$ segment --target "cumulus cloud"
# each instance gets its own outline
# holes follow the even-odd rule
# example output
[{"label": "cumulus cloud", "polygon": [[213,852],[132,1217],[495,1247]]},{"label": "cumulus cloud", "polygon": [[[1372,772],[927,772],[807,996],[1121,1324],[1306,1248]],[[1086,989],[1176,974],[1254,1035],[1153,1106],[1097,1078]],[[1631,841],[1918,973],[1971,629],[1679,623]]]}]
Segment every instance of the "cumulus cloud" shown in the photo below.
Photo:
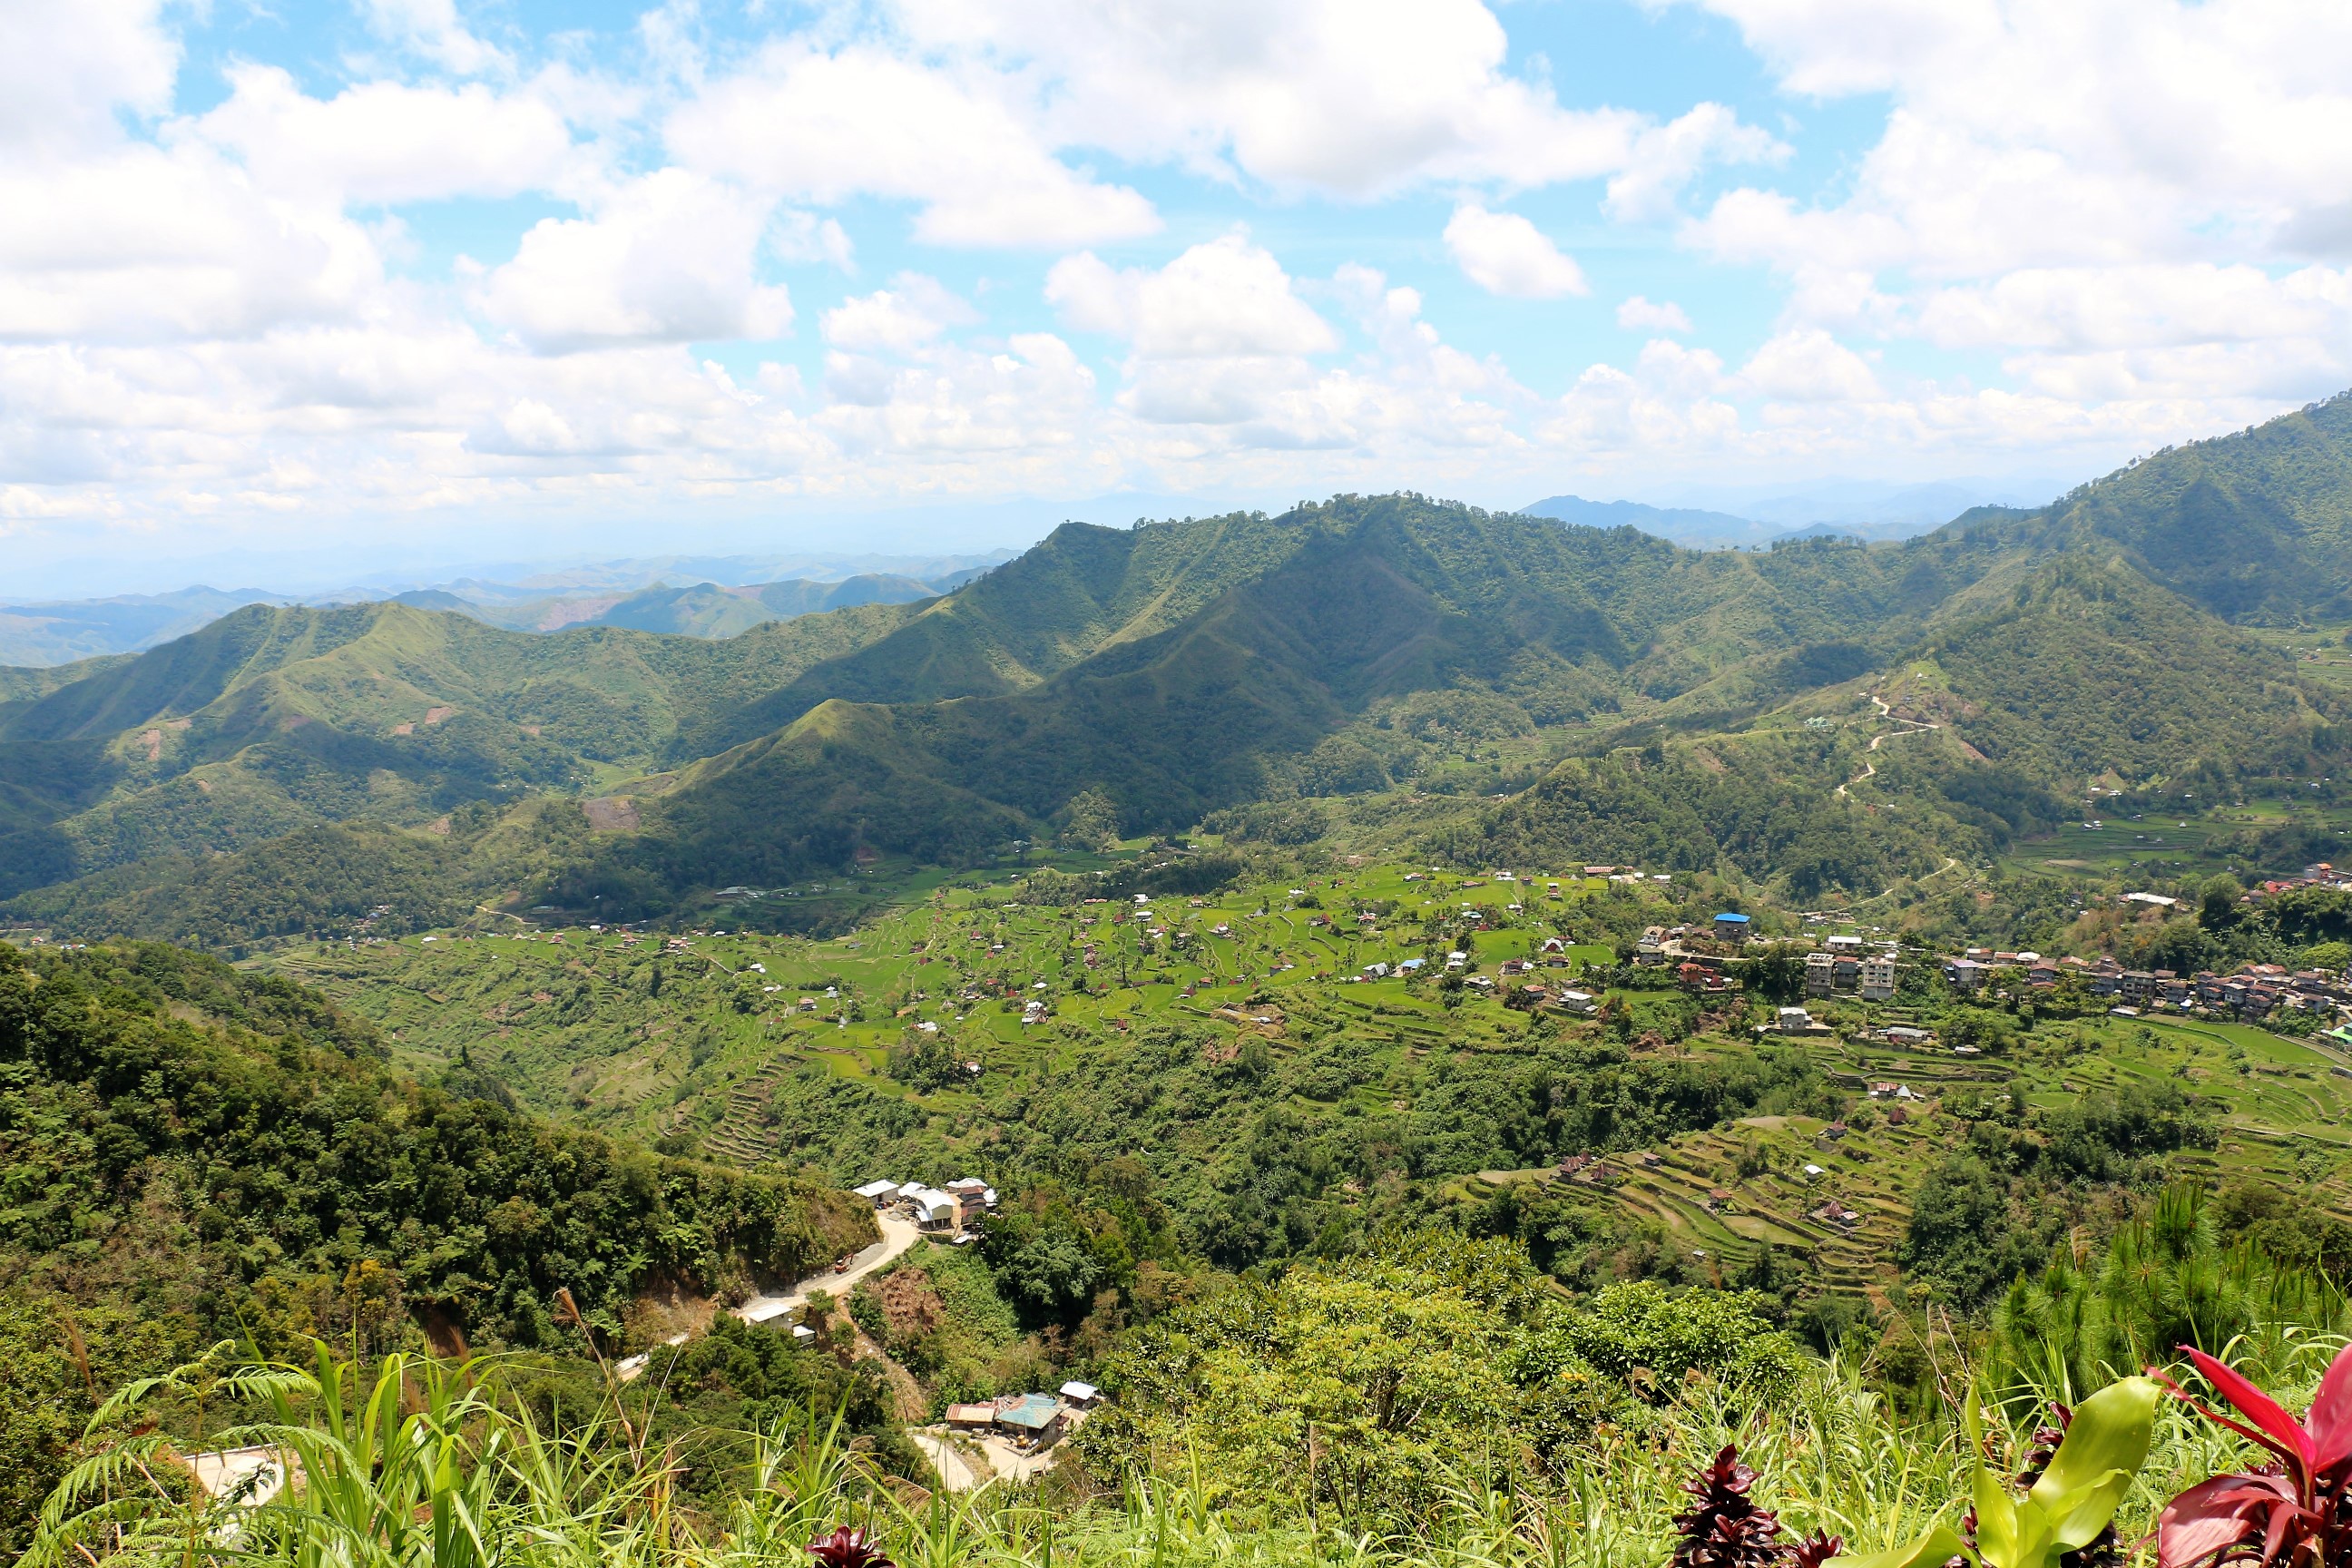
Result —
[{"label": "cumulus cloud", "polygon": [[475,36],[460,20],[453,0],[366,0],[366,15],[379,36],[414,50],[448,70],[464,76],[505,68],[509,63],[506,54]]},{"label": "cumulus cloud", "polygon": [[[1482,0],[897,0],[772,17],[756,39],[680,3],[641,16],[620,60],[542,38],[467,0],[362,0],[375,50],[331,62],[245,58],[173,94],[205,13],[145,0],[0,4],[13,26],[0,98],[0,527],[47,528],[49,517],[247,519],[292,508],[478,509],[622,495],[653,506],[723,494],[1095,493],[1116,487],[1436,488],[1559,464],[1796,464],[2096,459],[2252,420],[2352,379],[2352,12],[2315,0],[2103,0],[2035,8],[1996,0],[1689,0],[1731,18],[1790,97],[1777,137],[1709,101],[1646,113],[1564,96]],[[1625,245],[1685,248],[1615,312],[1639,353],[1522,384],[1504,353],[1465,353],[1440,330],[1463,292],[1444,263],[1505,300],[1557,300],[1586,291],[1579,263],[1511,206],[1540,187],[1546,213],[1588,200]],[[1779,175],[1815,98],[1885,94],[1885,125],[1829,184]],[[1289,240],[1289,218],[1160,243],[1159,201],[1188,225],[1349,205],[1386,273]],[[1733,366],[1692,327],[1709,265],[1746,271],[1780,308]],[[1436,266],[1378,225],[1418,226],[1432,195],[1450,207]],[[1010,251],[971,264],[901,252],[914,246]],[[761,346],[793,330],[796,292],[817,329],[785,350]],[[460,230],[511,200],[503,232]],[[863,258],[887,282],[844,284]]]},{"label": "cumulus cloud", "polygon": [[2210,258],[2213,251],[2326,233],[2352,181],[2352,98],[2341,87],[2352,67],[2352,13],[2321,0],[2095,0],[2063,6],[1860,3],[1856,0],[1703,0],[1736,23],[1791,90],[1807,94],[1888,93],[1895,102],[1884,132],[1838,200],[1812,205],[1757,187],[1727,194],[1693,232],[1694,240],[1726,258],[1880,270],[1903,267],[1933,278],[1982,277],[2017,268]]},{"label": "cumulus cloud", "polygon": [[850,47],[829,52],[795,40],[771,45],[740,70],[712,84],[673,114],[664,131],[670,152],[687,166],[730,177],[782,195],[831,204],[862,193],[915,202],[919,237],[949,245],[1054,248],[1153,233],[1160,222],[1150,202],[1130,188],[1098,182],[1058,161],[996,83],[969,81],[876,47]]},{"label": "cumulus cloud", "polygon": [[0,144],[19,153],[58,156],[89,145],[112,145],[120,137],[118,112],[156,115],[168,107],[178,67],[179,45],[159,24],[160,0],[79,0],[70,5],[47,4],[45,0],[15,0],[0,7],[8,44],[0,53]]},{"label": "cumulus cloud", "polygon": [[684,170],[667,169],[631,182],[611,195],[590,217],[542,220],[526,232],[514,259],[490,273],[475,295],[479,310],[536,349],[558,353],[625,342],[775,338],[789,331],[794,315],[786,287],[760,280],[756,261],[768,214],[766,202]]},{"label": "cumulus cloud", "polygon": [[[1643,142],[1657,127],[1649,116],[1609,107],[1565,107],[1547,82],[1507,68],[1509,37],[1483,0],[1303,0],[1272,7],[1240,0],[1141,0],[1108,6],[1080,0],[899,0],[896,12],[917,40],[937,49],[967,52],[1032,74],[1052,86],[1041,121],[1055,138],[1139,160],[1179,159],[1202,171],[1239,175],[1286,192],[1313,192],[1358,201],[1433,182],[1466,182],[1510,190],[1620,174],[1665,154]],[[1714,132],[1701,153],[1734,143]]]},{"label": "cumulus cloud", "polygon": [[1654,221],[1674,216],[1680,193],[1708,165],[1782,163],[1792,151],[1768,132],[1741,123],[1732,110],[1712,102],[1700,104],[1666,125],[1644,128],[1634,140],[1624,167],[1608,181],[1603,208],[1612,216],[1629,222]]},{"label": "cumulus cloud", "polygon": [[1864,360],[1820,329],[1800,329],[1779,333],[1761,345],[1741,371],[1739,380],[1747,388],[1768,399],[1811,403],[1870,401],[1882,395],[1875,374]]},{"label": "cumulus cloud", "polygon": [[1654,303],[1638,294],[1630,297],[1621,303],[1616,313],[1616,323],[1624,330],[1688,334],[1693,331],[1692,322],[1679,305],[1670,301]]},{"label": "cumulus cloud", "polygon": [[894,280],[893,288],[847,300],[822,314],[822,333],[827,343],[837,349],[909,353],[938,339],[950,326],[969,324],[981,319],[969,304],[929,277],[908,272]]},{"label": "cumulus cloud", "polygon": [[204,116],[173,128],[177,135],[197,138],[236,157],[261,187],[284,195],[330,203],[392,204],[463,196],[503,196],[561,185],[576,163],[572,139],[562,114],[531,95],[497,94],[478,82],[454,89],[379,81],[354,86],[326,100],[310,97],[282,68],[247,64],[232,68],[230,98]]},{"label": "cumulus cloud", "polygon": [[1290,278],[1272,255],[1250,242],[1245,232],[1237,229],[1215,240],[1192,247],[1161,268],[1114,269],[1088,251],[1062,259],[1048,273],[1045,295],[1074,329],[1113,334],[1129,340],[1137,354],[1147,359],[1297,355],[1325,352],[1338,345],[1329,324],[1295,293]]},{"label": "cumulus cloud", "polygon": [[1464,273],[1489,293],[1517,299],[1551,299],[1590,292],[1581,268],[1521,215],[1490,212],[1473,203],[1457,205],[1443,235],[1448,249]]}]

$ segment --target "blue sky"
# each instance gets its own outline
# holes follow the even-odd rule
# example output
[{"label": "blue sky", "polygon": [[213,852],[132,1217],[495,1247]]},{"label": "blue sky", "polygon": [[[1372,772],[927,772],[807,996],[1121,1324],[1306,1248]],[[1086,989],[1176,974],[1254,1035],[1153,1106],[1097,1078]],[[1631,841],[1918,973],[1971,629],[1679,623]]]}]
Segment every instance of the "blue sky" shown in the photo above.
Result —
[{"label": "blue sky", "polygon": [[320,573],[414,561],[687,549],[1008,545],[1055,518],[1404,488],[1503,507],[1560,492],[1658,500],[1843,477],[2050,492],[2160,445],[2237,427],[2352,384],[2352,18],[2319,0],[885,0],[832,5],[355,0],[350,4],[4,0],[15,45],[1,68],[0,381],[0,561],[26,583],[303,561]]}]

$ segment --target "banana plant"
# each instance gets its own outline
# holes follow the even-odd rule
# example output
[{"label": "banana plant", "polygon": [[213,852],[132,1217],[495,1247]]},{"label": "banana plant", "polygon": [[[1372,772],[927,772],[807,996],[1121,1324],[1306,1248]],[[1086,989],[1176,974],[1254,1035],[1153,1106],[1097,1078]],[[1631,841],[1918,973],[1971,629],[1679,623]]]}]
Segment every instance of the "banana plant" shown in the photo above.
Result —
[{"label": "banana plant", "polygon": [[1882,1553],[1834,1557],[1827,1568],[1935,1568],[1957,1557],[1982,1568],[2060,1568],[2063,1557],[2089,1546],[2106,1531],[2151,1447],[2155,1411],[2162,1391],[2157,1381],[2133,1376],[2111,1384],[2075,1406],[2064,1436],[2049,1464],[2021,1498],[1983,1464],[1981,1426],[1973,1393],[1965,1409],[1964,1426],[1971,1454],[1971,1498],[1975,1521],[1973,1542],[1948,1525],[1940,1525],[1916,1541]]}]

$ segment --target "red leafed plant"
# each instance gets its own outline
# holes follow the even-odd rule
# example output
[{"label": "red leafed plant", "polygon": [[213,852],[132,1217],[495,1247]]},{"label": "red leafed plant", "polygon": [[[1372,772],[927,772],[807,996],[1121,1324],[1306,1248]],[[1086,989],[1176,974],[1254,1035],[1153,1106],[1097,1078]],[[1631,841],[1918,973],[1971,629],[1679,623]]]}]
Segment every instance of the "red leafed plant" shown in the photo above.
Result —
[{"label": "red leafed plant", "polygon": [[1754,1469],[1738,1462],[1736,1446],[1727,1445],[1697,1477],[1681,1488],[1695,1500],[1691,1507],[1673,1520],[1679,1535],[1672,1561],[1675,1568],[1818,1568],[1842,1550],[1842,1540],[1820,1534],[1798,1543],[1780,1541],[1781,1525],[1775,1511],[1756,1507],[1748,1495],[1757,1478]]},{"label": "red leafed plant", "polygon": [[2219,1414],[2174,1385],[2174,1391],[2208,1418],[2240,1434],[2277,1458],[2253,1470],[2217,1476],[2175,1497],[2158,1521],[2158,1568],[2205,1568],[2232,1561],[2249,1560],[2271,1568],[2352,1568],[2352,1345],[2340,1352],[2323,1378],[2306,1419],[2298,1423],[2279,1403],[2232,1369],[2198,1350],[2180,1347],[2209,1382],[2252,1426]]},{"label": "red leafed plant", "polygon": [[841,1526],[805,1547],[822,1568],[896,1568],[891,1560],[874,1539],[865,1531],[847,1526]]}]

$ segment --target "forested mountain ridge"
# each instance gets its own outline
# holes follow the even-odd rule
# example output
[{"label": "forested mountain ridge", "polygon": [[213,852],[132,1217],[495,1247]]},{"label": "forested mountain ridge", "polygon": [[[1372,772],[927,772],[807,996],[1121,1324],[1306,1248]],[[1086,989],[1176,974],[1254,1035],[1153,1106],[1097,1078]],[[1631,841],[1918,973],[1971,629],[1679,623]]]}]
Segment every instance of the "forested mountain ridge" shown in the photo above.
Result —
[{"label": "forested mountain ridge", "polygon": [[0,1212],[0,1334],[7,1408],[0,1416],[0,1543],[21,1542],[29,1514],[73,1459],[90,1368],[158,1373],[226,1340],[299,1360],[314,1334],[362,1352],[398,1345],[413,1320],[445,1351],[474,1345],[541,1352],[541,1375],[560,1379],[588,1333],[617,1344],[658,1291],[722,1294],[798,1279],[877,1237],[869,1205],[828,1185],[667,1157],[516,1110],[503,1088],[463,1067],[428,1086],[387,1068],[377,1032],[302,987],[152,943],[26,954],[0,943],[0,1153],[10,1197]]},{"label": "forested mountain ridge", "polygon": [[[13,1277],[43,1277],[57,1249],[86,1239],[73,1276],[129,1290],[156,1309],[204,1317],[205,1331],[233,1330],[238,1300],[273,1275],[285,1283],[372,1258],[398,1271],[410,1302],[436,1303],[451,1321],[525,1345],[552,1339],[559,1287],[614,1328],[637,1289],[662,1272],[711,1289],[792,1278],[875,1235],[870,1211],[832,1189],[664,1158],[515,1112],[487,1082],[427,1088],[385,1068],[374,1033],[306,991],[153,943],[27,959],[0,945],[0,1068],[11,1085],[4,1131],[12,1161],[42,1168],[37,1195],[0,1214],[0,1253],[14,1257]],[[159,1274],[144,1265],[158,1244],[175,1249],[178,1267]]]},{"label": "forested mountain ridge", "polygon": [[160,855],[232,851],[307,826],[360,818],[421,826],[470,801],[509,802],[530,791],[581,791],[611,765],[656,766],[677,732],[770,689],[768,684],[890,630],[910,611],[902,605],[870,605],[759,626],[722,643],[599,627],[551,637],[496,630],[462,616],[383,604],[330,608],[251,606],[136,658],[99,660],[17,683],[25,697],[0,705],[0,894]]},{"label": "forested mountain ridge", "polygon": [[[1127,831],[1175,831],[1250,801],[1412,789],[1442,764],[1503,743],[1549,762],[1664,741],[1698,742],[1686,818],[1649,788],[1603,791],[1633,816],[1605,836],[1780,875],[1803,832],[1790,812],[1837,819],[1851,852],[1806,851],[1791,885],[1832,886],[1978,852],[2096,780],[2112,788],[2323,767],[2344,746],[2345,702],[2216,610],[2256,620],[2279,610],[2284,584],[2319,605],[2351,550],[2352,397],[2222,439],[2158,455],[2035,513],[1985,508],[1895,545],[1807,539],[1763,552],[1691,552],[1626,528],[1600,530],[1392,494],[1121,530],[1066,523],[1032,551],[936,599],[797,616],[720,642],[601,626],[537,637],[404,605],[244,610],[142,657],[1,682],[0,804],[11,893],[115,868],[250,849],[291,831],[376,824],[333,844],[332,862],[377,866],[331,903],[352,907],[372,879],[407,885],[453,858],[448,814],[472,802],[502,811],[522,795],[619,796],[575,833],[528,830],[538,849],[470,868],[466,897],[589,899],[650,911],[726,884],[786,881],[874,852],[954,865],[1063,828],[1082,796]],[[42,901],[45,910],[145,907],[141,888],[257,886],[269,877],[207,877],[182,868]],[[1769,828],[1705,778],[1728,772],[1772,791],[1785,825]],[[1899,767],[1858,756],[1881,711],[1915,727]],[[1599,820],[1566,796],[1619,773],[1569,770],[1547,794],[1577,823]],[[1560,840],[1515,816],[1495,826],[1503,839]],[[1800,722],[1831,732],[1795,748],[1765,739]],[[1973,817],[1944,786],[2011,804]],[[440,834],[420,849],[381,835],[384,827]],[[1890,823],[1896,789],[1915,795],[1912,817]]]},{"label": "forested mountain ridge", "polygon": [[2218,616],[2255,625],[2352,616],[2352,393],[2346,393],[2234,434],[2160,451],[2071,493],[2046,508],[1986,528],[2006,545],[2042,551],[2102,546],[2120,552],[2135,569]]}]

